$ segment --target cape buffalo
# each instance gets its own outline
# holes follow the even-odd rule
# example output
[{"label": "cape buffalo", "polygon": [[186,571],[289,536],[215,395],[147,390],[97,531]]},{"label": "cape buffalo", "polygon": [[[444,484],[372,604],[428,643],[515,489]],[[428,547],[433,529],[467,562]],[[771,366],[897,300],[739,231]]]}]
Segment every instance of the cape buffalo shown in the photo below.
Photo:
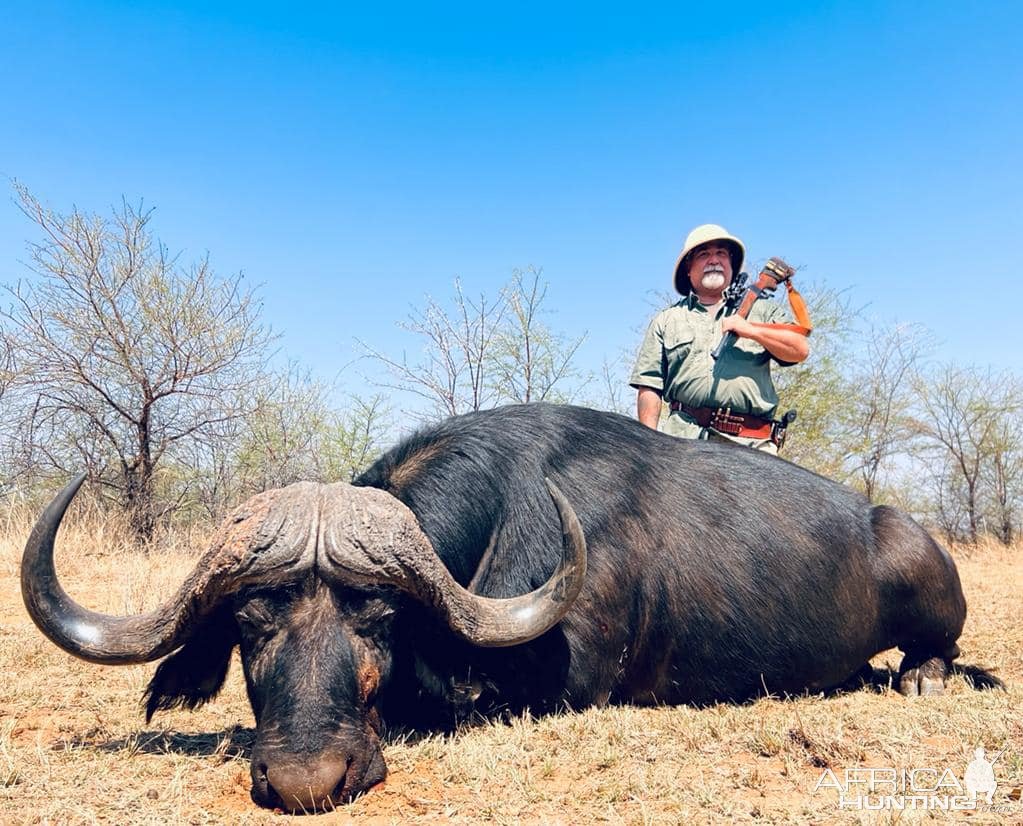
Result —
[{"label": "cape buffalo", "polygon": [[251,762],[254,801],[297,811],[328,807],[378,783],[386,774],[379,738],[384,722],[440,727],[471,713],[502,709],[543,711],[613,702],[692,704],[825,689],[845,682],[882,649],[902,648],[899,689],[908,695],[940,692],[964,622],[965,604],[953,560],[908,516],[783,460],[747,448],[668,437],[622,416],[576,407],[533,404],[454,417],[402,441],[351,485],[302,483],[256,496],[240,506],[218,531],[209,549],[173,598],[149,615],[108,617],[76,606],[57,582],[52,559],[55,531],[81,480],[74,481],[43,513],[27,544],[22,566],[23,597],[34,621],[52,641],[77,657],[103,664],[127,664],[163,659],[147,689],[147,715],[173,706],[194,708],[215,696],[224,681],[232,648],[239,646],[257,731]]}]

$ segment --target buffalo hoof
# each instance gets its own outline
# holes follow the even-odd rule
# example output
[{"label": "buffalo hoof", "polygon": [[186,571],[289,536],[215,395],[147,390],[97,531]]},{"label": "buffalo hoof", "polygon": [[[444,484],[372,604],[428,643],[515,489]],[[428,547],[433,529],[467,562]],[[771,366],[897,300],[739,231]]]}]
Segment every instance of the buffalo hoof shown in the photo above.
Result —
[{"label": "buffalo hoof", "polygon": [[921,662],[907,654],[900,667],[899,690],[901,694],[908,697],[923,696],[937,696],[944,693],[944,683],[948,670],[948,665],[942,657],[932,657]]}]

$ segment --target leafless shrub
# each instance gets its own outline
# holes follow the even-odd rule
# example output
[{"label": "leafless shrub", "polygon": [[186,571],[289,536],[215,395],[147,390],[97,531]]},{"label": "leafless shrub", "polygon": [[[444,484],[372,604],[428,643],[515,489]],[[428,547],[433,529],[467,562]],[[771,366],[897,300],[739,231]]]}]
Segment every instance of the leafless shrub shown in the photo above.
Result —
[{"label": "leafless shrub", "polygon": [[32,462],[67,474],[84,467],[125,505],[137,534],[150,537],[157,519],[180,503],[181,495],[157,502],[158,471],[190,443],[211,438],[222,426],[251,412],[246,400],[259,377],[270,334],[259,321],[259,305],[240,275],[225,280],[216,276],[206,258],[186,270],[150,234],[151,211],[125,203],[109,219],[76,210],[62,215],[43,206],[23,185],[15,187],[21,209],[42,233],[42,240],[29,245],[34,278],[6,288],[14,306],[0,313],[7,328],[5,337],[18,352],[19,369],[11,388],[17,392],[21,440],[28,446]]}]

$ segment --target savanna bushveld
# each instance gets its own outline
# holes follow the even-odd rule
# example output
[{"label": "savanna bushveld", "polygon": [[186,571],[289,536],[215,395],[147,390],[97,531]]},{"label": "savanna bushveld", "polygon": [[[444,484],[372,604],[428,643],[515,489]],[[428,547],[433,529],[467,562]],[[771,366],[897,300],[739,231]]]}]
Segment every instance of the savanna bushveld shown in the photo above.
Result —
[{"label": "savanna bushveld", "polygon": [[[833,696],[770,697],[747,703],[643,708],[618,705],[539,717],[522,715],[465,725],[453,733],[390,732],[382,744],[390,773],[387,782],[334,813],[310,816],[314,822],[404,823],[547,822],[673,823],[680,822],[877,822],[861,812],[840,810],[834,790],[812,791],[828,766],[836,772],[859,766],[953,769],[960,781],[977,745],[1005,752],[995,765],[999,813],[972,817],[973,822],[1016,822],[1022,811],[1019,792],[1023,775],[1022,665],[1023,619],[1018,608],[1023,569],[1023,548],[989,541],[952,548],[970,606],[957,668],[940,697],[904,698],[896,689],[897,650],[875,657],[869,686]],[[274,823],[283,816],[253,805],[249,764],[255,729],[236,657],[220,697],[197,711],[161,711],[148,726],[140,700],[154,666],[99,667],[72,658],[46,641],[27,617],[18,587],[18,565],[34,512],[17,506],[7,515],[0,538],[0,635],[0,668],[0,798],[4,823]],[[192,528],[166,533],[140,554],[126,522],[82,503],[76,505],[62,528],[57,560],[65,588],[87,606],[108,613],[145,612],[171,593],[192,566],[206,531]],[[988,678],[980,669],[1005,680],[1006,690],[982,690]]]},{"label": "savanna bushveld", "polygon": [[[32,245],[35,278],[9,288],[0,355],[3,533],[0,539],[3,686],[0,690],[0,794],[11,822],[261,822],[277,816],[254,807],[248,794],[256,728],[236,661],[217,700],[194,711],[160,710],[148,725],[139,705],[153,666],[106,668],[74,660],[44,640],[25,614],[18,582],[21,551],[42,505],[80,469],[92,477],[88,496],[76,503],[61,529],[56,561],[63,585],[83,606],[115,616],[144,612],[166,600],[193,566],[221,517],[246,497],[294,481],[330,482],[355,478],[397,435],[389,420],[400,387],[414,392],[423,422],[511,402],[572,401],[603,409],[622,408],[619,359],[588,372],[575,358],[583,333],[561,334],[544,319],[545,286],[540,271],[517,272],[497,297],[456,295],[450,308],[431,301],[400,324],[425,342],[423,362],[410,363],[371,343],[362,343],[376,383],[376,396],[343,400],[294,364],[275,369],[255,298],[237,279],[219,279],[206,260],[185,269],[150,236],[149,215],[127,205],[111,218],[54,213],[21,188],[22,209],[42,233]],[[1023,816],[1019,800],[1023,738],[1018,712],[1021,646],[1019,526],[1022,476],[1018,380],[980,367],[929,362],[926,331],[910,325],[874,330],[840,293],[813,292],[816,358],[787,373],[782,402],[801,411],[786,448],[788,459],[859,489],[874,504],[894,504],[931,530],[954,554],[969,611],[943,695],[910,699],[899,694],[900,651],[881,652],[859,682],[825,696],[811,690],[738,702],[642,708],[619,704],[534,716],[526,709],[461,722],[453,733],[393,726],[381,732],[389,780],[326,818],[377,822],[474,821],[856,821],[871,815],[841,806],[833,789],[819,786],[822,773],[864,767],[950,770],[960,779],[978,747],[995,756],[996,800],[976,818]]]}]

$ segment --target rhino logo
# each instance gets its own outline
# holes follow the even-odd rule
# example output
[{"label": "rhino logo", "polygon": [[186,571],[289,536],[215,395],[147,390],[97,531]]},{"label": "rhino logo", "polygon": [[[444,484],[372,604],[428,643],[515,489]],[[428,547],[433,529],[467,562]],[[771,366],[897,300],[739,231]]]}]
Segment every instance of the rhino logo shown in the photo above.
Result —
[{"label": "rhino logo", "polygon": [[974,758],[968,765],[965,773],[964,782],[968,795],[976,800],[982,795],[990,806],[993,802],[993,795],[996,789],[996,782],[994,774],[994,764],[1005,750],[1000,751],[992,760],[987,761],[984,747],[978,747],[975,751]]}]

